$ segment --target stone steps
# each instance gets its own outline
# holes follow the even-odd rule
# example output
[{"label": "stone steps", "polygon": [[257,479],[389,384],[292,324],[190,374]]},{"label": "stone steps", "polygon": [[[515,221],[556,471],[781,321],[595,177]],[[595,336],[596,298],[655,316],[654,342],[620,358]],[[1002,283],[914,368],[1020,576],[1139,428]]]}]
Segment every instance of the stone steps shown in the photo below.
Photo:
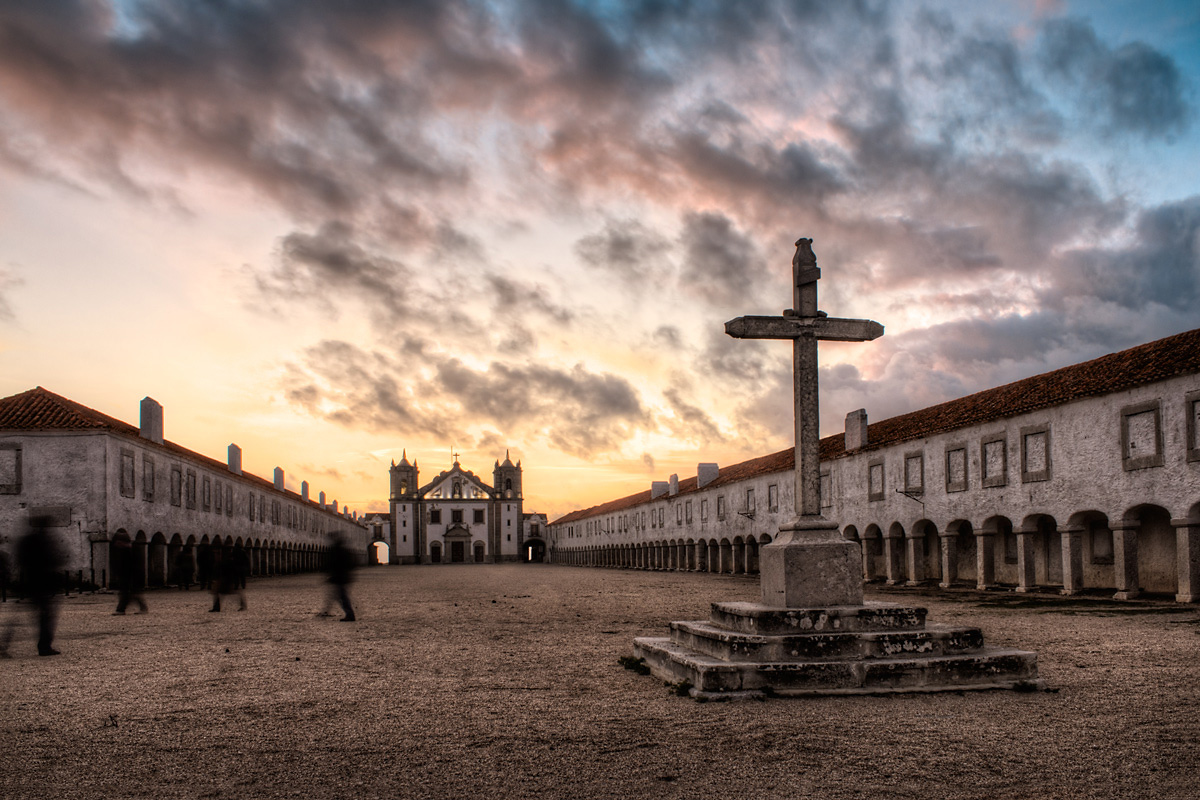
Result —
[{"label": "stone steps", "polygon": [[986,648],[967,654],[912,657],[848,659],[837,661],[781,662],[732,662],[697,652],[669,638],[643,637],[634,641],[634,655],[644,660],[658,678],[673,682],[688,681],[693,697],[728,698],[768,694],[784,696],[882,694],[892,693],[1028,688],[1039,687],[1035,654],[1018,650]]},{"label": "stone steps", "polygon": [[909,655],[956,655],[979,650],[984,644],[981,631],[976,628],[937,626],[927,626],[922,630],[911,630],[880,632],[820,632],[770,636],[763,636],[732,631],[704,621],[670,622],[671,640],[700,653],[728,661],[743,662],[759,661],[776,662],[824,661],[869,658],[894,658]]}]

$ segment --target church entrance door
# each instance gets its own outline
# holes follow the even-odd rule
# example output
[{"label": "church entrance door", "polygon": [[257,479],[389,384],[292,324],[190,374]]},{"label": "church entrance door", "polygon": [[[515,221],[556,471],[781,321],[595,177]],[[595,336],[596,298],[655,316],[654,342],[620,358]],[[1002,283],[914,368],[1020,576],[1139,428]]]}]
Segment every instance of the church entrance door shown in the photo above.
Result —
[{"label": "church entrance door", "polygon": [[451,563],[461,563],[465,562],[465,542],[461,541],[450,541],[451,555]]}]

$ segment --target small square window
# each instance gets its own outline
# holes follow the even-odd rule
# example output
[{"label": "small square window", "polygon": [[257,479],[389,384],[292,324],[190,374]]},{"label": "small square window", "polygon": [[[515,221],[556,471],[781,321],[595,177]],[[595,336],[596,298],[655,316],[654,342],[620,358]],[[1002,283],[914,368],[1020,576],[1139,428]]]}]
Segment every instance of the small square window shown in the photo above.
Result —
[{"label": "small square window", "polygon": [[981,471],[982,485],[989,488],[1006,486],[1007,480],[1007,458],[1006,435],[1002,433],[985,437],[981,441]]},{"label": "small square window", "polygon": [[475,509],[473,512],[473,522],[476,524],[480,524],[484,522],[484,511],[481,509]]},{"label": "small square window", "polygon": [[135,491],[135,456],[133,451],[122,448],[120,451],[120,495],[126,497],[134,497]]},{"label": "small square window", "polygon": [[1047,425],[1025,427],[1021,429],[1021,467],[1023,483],[1046,481],[1050,479],[1051,473],[1050,432]]},{"label": "small square window", "polygon": [[155,463],[152,457],[148,455],[143,455],[143,499],[147,501],[153,501],[155,492]]},{"label": "small square window", "polygon": [[430,524],[441,524],[441,509],[430,509]]},{"label": "small square window", "polygon": [[1121,441],[1123,470],[1128,471],[1163,466],[1164,460],[1160,401],[1155,401],[1124,407],[1121,412]]},{"label": "small square window", "polygon": [[966,444],[959,443],[947,446],[945,457],[946,492],[950,493],[966,491],[968,487],[968,465]]},{"label": "small square window", "polygon": [[904,476],[905,492],[910,493],[923,493],[924,487],[924,465],[923,452],[915,451],[905,454],[904,469]]},{"label": "small square window", "polygon": [[197,506],[197,489],[196,474],[194,470],[188,469],[186,473],[185,492],[185,502],[186,508],[194,510]]},{"label": "small square window", "polygon": [[1185,407],[1187,418],[1186,423],[1187,447],[1186,458],[1188,462],[1200,461],[1200,391],[1187,393],[1185,400]]},{"label": "small square window", "polygon": [[14,442],[0,442],[0,494],[20,494],[22,485],[22,449],[20,445]]},{"label": "small square window", "polygon": [[870,462],[868,466],[868,501],[879,501],[884,499],[885,495],[885,480],[884,461],[881,459],[877,459]]}]

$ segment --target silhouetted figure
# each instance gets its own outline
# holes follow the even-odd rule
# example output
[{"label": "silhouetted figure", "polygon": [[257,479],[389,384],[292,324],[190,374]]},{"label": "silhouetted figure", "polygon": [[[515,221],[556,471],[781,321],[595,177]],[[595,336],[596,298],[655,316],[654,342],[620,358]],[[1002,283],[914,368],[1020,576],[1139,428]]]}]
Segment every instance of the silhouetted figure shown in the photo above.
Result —
[{"label": "silhouetted figure", "polygon": [[188,590],[192,582],[195,571],[195,561],[191,545],[189,545],[183,547],[177,555],[175,563],[175,568],[178,586],[180,590]]},{"label": "silhouetted figure", "polygon": [[234,564],[237,581],[237,589],[245,591],[247,579],[251,570],[250,556],[243,546],[237,545],[233,551]]},{"label": "silhouetted figure", "polygon": [[326,559],[326,570],[330,590],[325,607],[321,613],[322,616],[328,616],[329,610],[335,601],[341,604],[344,615],[341,621],[351,622],[356,619],[348,593],[348,586],[353,580],[354,561],[351,552],[347,549],[339,536],[334,535]]},{"label": "silhouetted figure", "polygon": [[209,612],[219,612],[221,608],[221,595],[234,594],[239,598],[239,610],[246,610],[246,603],[244,594],[239,586],[237,559],[234,554],[233,548],[225,547],[220,549],[213,548],[213,553],[215,560],[215,576],[213,582],[213,605]]},{"label": "silhouetted figure", "polygon": [[[57,543],[49,531],[49,518],[39,516],[29,519],[29,529],[18,542],[16,558],[24,591],[29,600],[34,604],[38,627],[38,656],[52,656],[60,653],[52,647],[57,617],[57,595],[61,570],[65,562]],[[0,654],[6,655],[13,628],[9,626],[0,643]]]},{"label": "silhouetted figure", "polygon": [[126,536],[118,535],[113,539],[110,551],[110,559],[114,580],[118,589],[118,604],[113,614],[123,615],[131,601],[139,606],[139,613],[146,613],[148,608],[141,594],[142,577],[137,574],[132,541]]},{"label": "silhouetted figure", "polygon": [[207,543],[203,543],[198,546],[196,558],[197,564],[197,581],[202,591],[208,591],[211,587],[214,576],[215,560],[214,549]]}]

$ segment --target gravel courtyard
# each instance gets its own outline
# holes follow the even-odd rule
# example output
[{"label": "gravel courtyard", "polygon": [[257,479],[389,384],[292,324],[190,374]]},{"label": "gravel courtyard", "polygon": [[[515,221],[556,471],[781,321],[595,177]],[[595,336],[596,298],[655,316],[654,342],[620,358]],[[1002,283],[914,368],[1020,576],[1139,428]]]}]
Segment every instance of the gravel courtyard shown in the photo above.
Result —
[{"label": "gravel courtyard", "polygon": [[208,595],[166,589],[146,594],[151,613],[112,617],[115,594],[79,595],[63,602],[55,658],[37,658],[26,604],[0,605],[0,622],[22,619],[8,659],[0,660],[0,797],[7,798],[558,798],[1200,798],[1200,615],[1195,607],[1152,602],[1120,604],[998,594],[958,596],[868,590],[868,597],[927,606],[931,621],[978,625],[992,644],[1034,649],[1051,692],[1007,692],[702,703],[672,694],[660,681],[619,667],[635,636],[664,634],[669,620],[703,618],[714,600],[757,600],[757,578],[525,565],[442,565],[361,569],[351,590],[360,621],[352,624],[318,616],[326,588],[317,574],[250,581],[247,612],[208,613]]}]

